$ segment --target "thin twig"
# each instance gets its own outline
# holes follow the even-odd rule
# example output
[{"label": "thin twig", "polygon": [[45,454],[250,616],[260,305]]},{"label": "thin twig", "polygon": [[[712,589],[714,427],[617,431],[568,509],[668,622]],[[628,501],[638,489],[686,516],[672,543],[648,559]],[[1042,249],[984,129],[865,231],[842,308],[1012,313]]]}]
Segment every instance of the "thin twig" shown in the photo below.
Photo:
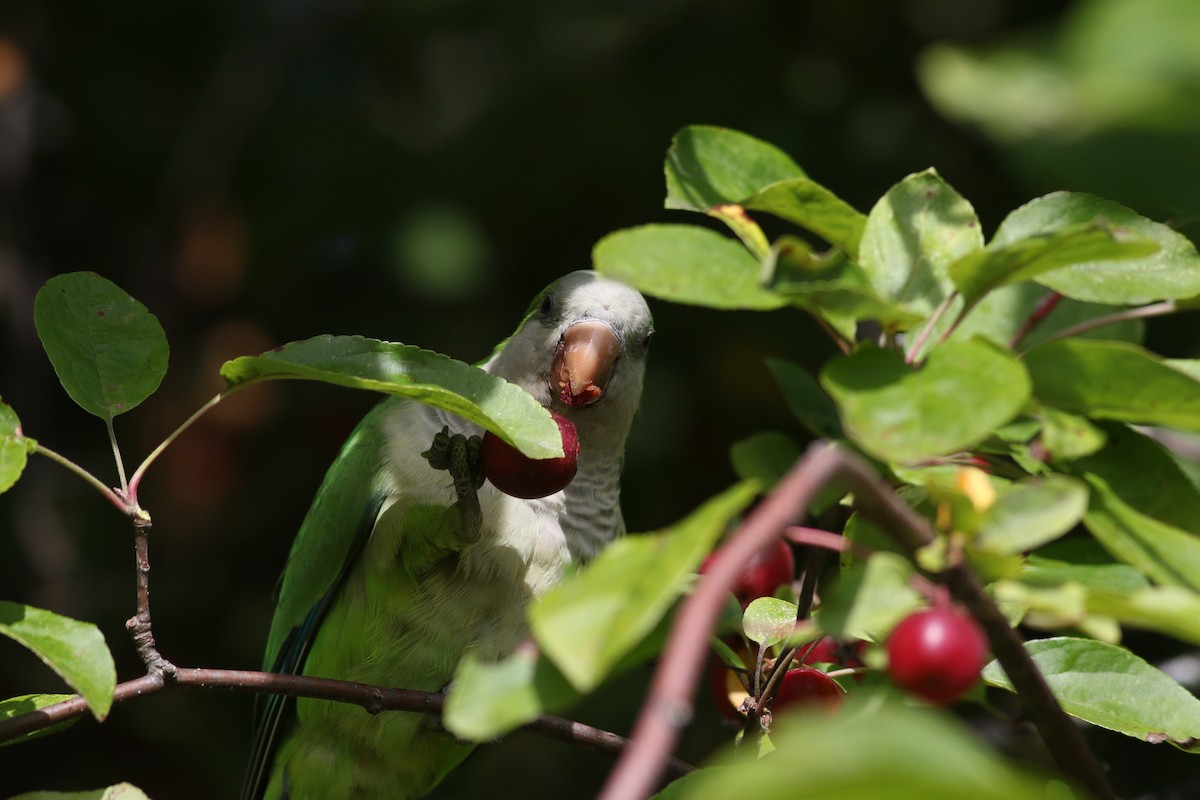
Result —
[{"label": "thin twig", "polygon": [[185,431],[189,428],[202,416],[233,391],[243,386],[240,384],[215,396],[209,400],[191,415],[157,446],[142,462],[136,469],[129,481],[129,491],[133,499],[136,499],[138,487],[145,473],[151,464]]},{"label": "thin twig", "polygon": [[[959,295],[956,290],[946,295],[927,320],[924,326],[915,339],[905,358],[905,363],[910,364],[914,363],[937,324],[949,309],[953,302]],[[957,322],[949,330],[953,330]]]},{"label": "thin twig", "polygon": [[173,678],[177,672],[175,665],[162,656],[157,649],[152,629],[149,600],[149,534],[151,527],[151,522],[148,514],[141,512],[140,516],[134,516],[135,557],[136,613],[126,623],[126,628],[130,631],[137,651],[150,674],[163,676],[169,680]]},{"label": "thin twig", "polygon": [[1061,294],[1052,291],[1042,298],[1012,337],[1009,343],[1009,349],[1015,351],[1030,332],[1045,320],[1059,304],[1063,298]]},{"label": "thin twig", "polygon": [[[1080,322],[1056,332],[1038,344],[1079,335],[1103,327],[1121,322],[1167,315],[1179,310],[1174,299],[1127,309]],[[1032,348],[1027,348],[1022,354],[1027,351]]]},{"label": "thin twig", "polygon": [[128,496],[128,489],[129,485],[126,476],[122,455],[117,441],[113,424],[113,419],[110,415],[105,418],[106,427],[118,474],[122,492]]},{"label": "thin twig", "polygon": [[[718,616],[724,597],[749,559],[804,513],[819,491],[834,483],[854,495],[856,508],[911,552],[933,541],[933,534],[927,522],[906,505],[861,457],[827,443],[817,443],[797,463],[730,538],[678,612],[649,691],[634,728],[631,746],[623,753],[600,795],[600,800],[639,800],[648,796],[660,778],[665,760],[672,750],[680,728],[690,719],[692,699],[704,661],[707,638]],[[1015,632],[966,566],[955,566],[945,575],[951,590],[982,626],[1000,665],[1012,681],[1029,716],[1062,772],[1099,800],[1108,800],[1113,794],[1081,734],[1061,708]]]},{"label": "thin twig", "polygon": [[[113,707],[166,690],[182,687],[202,691],[223,691],[279,694],[355,704],[374,714],[386,711],[404,711],[429,714],[441,714],[446,694],[413,691],[324,678],[243,670],[177,668],[174,680],[167,683],[160,675],[150,674],[119,684],[114,694]],[[628,740],[610,732],[556,716],[544,715],[521,728],[560,740],[582,744],[601,752],[615,755],[628,746]],[[77,696],[13,718],[0,721],[0,743],[87,715],[88,706],[81,696]],[[694,770],[694,766],[674,758],[667,769],[675,778]]]}]

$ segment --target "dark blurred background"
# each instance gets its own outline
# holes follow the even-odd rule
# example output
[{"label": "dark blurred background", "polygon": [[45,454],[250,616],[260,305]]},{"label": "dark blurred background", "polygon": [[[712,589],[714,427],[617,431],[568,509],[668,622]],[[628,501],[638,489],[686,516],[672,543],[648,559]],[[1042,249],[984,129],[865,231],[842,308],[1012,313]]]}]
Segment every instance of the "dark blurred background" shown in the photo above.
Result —
[{"label": "dark blurred background", "polygon": [[[115,483],[104,428],[66,399],[34,335],[31,303],[39,285],[54,274],[91,269],[118,283],[159,316],[173,349],[162,390],[116,423],[127,464],[134,464],[218,388],[221,361],[320,333],[354,333],[417,344],[475,362],[511,331],[532,295],[555,276],[588,265],[591,245],[616,227],[685,218],[663,210],[662,159],[674,131],[689,123],[720,124],[744,130],[786,149],[813,176],[864,212],[894,181],[931,165],[975,205],[988,232],[1016,205],[1054,188],[1089,189],[1191,230],[1200,202],[1200,5],[1184,0],[814,2],[675,0],[489,3],[478,0],[179,0],[173,3],[6,0],[0,6],[0,391],[32,435]],[[247,390],[212,413],[173,446],[144,482],[140,499],[155,517],[152,548],[154,628],[164,655],[184,666],[257,668],[270,614],[272,587],[323,470],[373,397],[323,386],[292,383]],[[750,433],[776,427],[799,436],[761,361],[784,356],[813,369],[831,353],[816,327],[800,312],[724,313],[653,303],[658,329],[644,403],[626,460],[626,516],[632,530],[652,530],[676,520],[733,479],[727,447]],[[120,707],[103,727],[84,720],[69,732],[0,751],[0,795],[41,788],[84,789],[129,779],[157,799],[232,797],[240,781],[252,731],[249,696],[174,693]],[[34,459],[20,484],[0,500],[0,595],[98,623],[106,634],[123,680],[141,673],[122,623],[134,609],[129,525],[86,486],[43,459]],[[583,797],[593,794],[610,760],[523,734],[477,753],[441,796]],[[61,689],[57,678],[19,646],[1,640],[0,696]],[[579,715],[624,733],[641,695],[644,673],[621,678]],[[1194,355],[1196,337],[1184,319],[1150,327],[1153,346],[1172,355]],[[728,735],[704,707],[681,754],[697,760]],[[1161,771],[1145,759],[1121,789],[1129,795],[1152,788]],[[1138,759],[1188,758],[1143,746]]]}]

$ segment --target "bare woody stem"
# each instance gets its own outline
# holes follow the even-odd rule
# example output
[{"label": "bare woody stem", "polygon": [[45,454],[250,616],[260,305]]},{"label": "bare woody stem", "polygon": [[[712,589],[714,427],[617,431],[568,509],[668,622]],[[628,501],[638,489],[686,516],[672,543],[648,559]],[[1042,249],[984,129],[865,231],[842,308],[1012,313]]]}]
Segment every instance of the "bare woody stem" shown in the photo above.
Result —
[{"label": "bare woody stem", "polygon": [[[432,714],[441,714],[445,699],[444,693],[427,693],[324,678],[241,670],[177,668],[173,680],[168,682],[161,675],[151,674],[117,685],[114,697],[114,707],[138,698],[177,688],[186,688],[203,691],[225,691],[255,693],[271,693],[336,701],[358,705],[371,713],[398,711]],[[526,725],[523,729],[563,741],[584,745],[600,752],[616,754],[628,746],[628,740],[613,733],[559,717],[545,715]],[[0,722],[0,743],[87,715],[88,706],[81,696],[76,697]],[[690,772],[694,766],[673,758],[666,768],[673,778]]]},{"label": "bare woody stem", "polygon": [[[631,746],[623,753],[600,795],[600,800],[638,800],[649,796],[658,782],[680,729],[691,718],[691,702],[705,658],[707,641],[724,600],[745,563],[803,515],[819,491],[832,484],[853,494],[857,510],[887,531],[908,550],[915,550],[934,540],[927,522],[901,501],[863,459],[835,445],[816,443],[737,529],[680,609],[631,737]],[[1114,796],[1079,730],[1061,708],[1016,633],[996,607],[973,574],[960,564],[947,571],[944,577],[955,597],[970,611],[987,635],[992,651],[1012,683],[1046,747],[1063,773],[1098,800],[1109,800]]]},{"label": "bare woody stem", "polygon": [[135,546],[136,592],[136,614],[126,622],[126,627],[130,632],[139,655],[146,666],[150,675],[173,679],[177,671],[175,666],[161,655],[157,649],[152,629],[149,600],[149,534],[151,527],[149,516],[142,511],[133,516]]}]

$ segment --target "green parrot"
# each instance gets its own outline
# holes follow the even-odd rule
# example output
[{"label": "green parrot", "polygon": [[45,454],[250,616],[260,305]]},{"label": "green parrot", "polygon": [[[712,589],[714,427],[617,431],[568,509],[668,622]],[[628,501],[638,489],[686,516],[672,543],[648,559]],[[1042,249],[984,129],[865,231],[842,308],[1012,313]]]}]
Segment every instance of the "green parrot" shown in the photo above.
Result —
[{"label": "green parrot", "polygon": [[[564,490],[536,500],[505,495],[486,482],[478,488],[479,526],[474,535],[464,535],[453,477],[427,457],[440,430],[471,437],[482,429],[442,410],[397,396],[381,401],[356,428],[328,472],[297,535],[283,575],[264,660],[265,669],[433,692],[446,688],[464,651],[488,660],[504,659],[527,635],[525,605],[556,583],[567,565],[585,562],[624,530],[618,495],[623,449],[640,397],[653,320],[642,296],[633,289],[585,270],[559,278],[535,299],[519,328],[480,367],[525,389],[547,408],[573,421],[580,441],[577,475]],[[401,712],[370,713],[355,705],[272,695],[263,701],[244,797],[299,800],[401,799],[422,797],[471,752],[473,745],[455,739],[424,714]]]}]

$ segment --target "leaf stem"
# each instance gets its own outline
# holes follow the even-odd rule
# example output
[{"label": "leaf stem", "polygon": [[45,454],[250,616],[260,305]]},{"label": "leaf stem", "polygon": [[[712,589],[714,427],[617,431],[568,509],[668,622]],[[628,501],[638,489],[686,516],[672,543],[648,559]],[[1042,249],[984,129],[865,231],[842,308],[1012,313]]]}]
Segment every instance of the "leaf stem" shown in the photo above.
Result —
[{"label": "leaf stem", "polygon": [[116,491],[109,487],[85,469],[69,459],[37,441],[34,452],[43,455],[74,473],[98,491],[122,513],[129,514],[131,510],[131,504]]},{"label": "leaf stem", "polygon": [[122,493],[129,496],[129,487],[121,453],[115,434],[112,416],[105,416],[106,427],[115,461],[119,478]]},{"label": "leaf stem", "polygon": [[1009,349],[1015,351],[1021,343],[1035,327],[1042,323],[1064,298],[1061,294],[1052,291],[1041,299],[1009,342]]},{"label": "leaf stem", "polygon": [[[1056,332],[1039,344],[1075,336],[1103,327],[1121,322],[1167,315],[1179,310],[1175,300],[1170,299],[1161,302],[1126,309],[1106,315],[1083,321],[1074,325]],[[1022,353],[1028,352],[1030,348],[1026,348]]]},{"label": "leaf stem", "polygon": [[218,394],[209,400],[192,414],[151,452],[136,469],[129,482],[129,490],[135,498],[137,489],[147,469],[162,453],[171,444],[185,431],[195,423],[199,418],[236,389],[247,384],[240,384]]},{"label": "leaf stem", "polygon": [[[924,326],[915,339],[905,358],[905,364],[914,364],[928,339],[939,322],[949,309],[953,302],[959,295],[957,291],[952,291],[945,296],[927,320]],[[952,325],[949,330],[953,331],[962,317],[962,312]],[[943,335],[940,341],[946,338],[947,333]]]}]

